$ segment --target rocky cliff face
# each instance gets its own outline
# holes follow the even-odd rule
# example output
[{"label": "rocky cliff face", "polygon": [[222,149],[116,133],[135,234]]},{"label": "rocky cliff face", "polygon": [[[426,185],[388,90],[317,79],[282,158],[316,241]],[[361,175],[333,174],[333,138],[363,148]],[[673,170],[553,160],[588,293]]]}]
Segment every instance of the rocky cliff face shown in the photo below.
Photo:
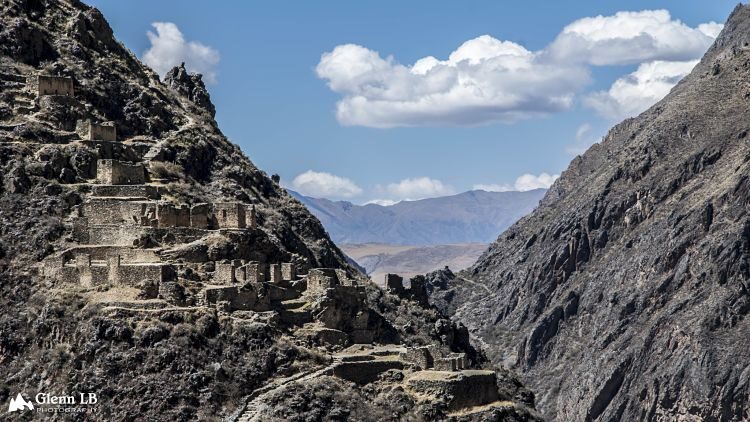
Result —
[{"label": "rocky cliff face", "polygon": [[[462,371],[482,366],[483,359],[469,343],[467,330],[424,305],[424,296],[403,289],[385,292],[362,277],[330,240],[318,221],[222,135],[213,118],[214,107],[199,75],[189,75],[181,65],[168,73],[163,82],[118,42],[100,12],[77,1],[8,0],[0,8],[0,308],[0,403],[19,395],[32,400],[37,393],[65,396],[91,392],[98,395],[97,413],[62,413],[50,416],[60,420],[379,420],[449,418],[448,412],[459,410],[463,419],[534,420],[533,397],[505,370]],[[482,402],[471,396],[456,400],[451,390],[474,378],[482,381]],[[441,379],[408,383],[414,374],[441,364]],[[432,400],[407,388],[432,388],[430,382],[441,387]],[[418,364],[414,350],[429,354],[430,362]]]},{"label": "rocky cliff face", "polygon": [[509,363],[524,373],[524,379],[536,391],[542,411],[555,420],[750,420],[750,216],[747,209],[750,203],[750,6],[739,6],[734,10],[723,31],[695,69],[661,101],[638,117],[626,120],[614,127],[603,141],[572,162],[535,211],[504,232],[472,268],[447,281],[439,276],[433,292],[433,301],[465,323],[495,361]]}]

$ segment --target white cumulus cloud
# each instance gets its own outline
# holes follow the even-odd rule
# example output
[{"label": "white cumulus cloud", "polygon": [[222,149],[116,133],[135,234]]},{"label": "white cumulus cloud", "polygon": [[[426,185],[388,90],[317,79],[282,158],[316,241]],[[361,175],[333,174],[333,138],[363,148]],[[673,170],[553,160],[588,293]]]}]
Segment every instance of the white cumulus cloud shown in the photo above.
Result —
[{"label": "white cumulus cloud", "polygon": [[466,41],[444,59],[428,55],[410,64],[401,64],[392,56],[383,56],[378,52],[356,44],[342,44],[323,54],[316,68],[317,76],[326,81],[330,89],[342,96],[336,105],[336,118],[342,125],[384,128],[406,126],[473,125],[491,122],[510,122],[567,110],[590,79],[590,66],[618,65],[657,61],[687,61],[699,58],[723,28],[721,24],[710,22],[691,27],[672,17],[667,10],[645,10],[633,12],[623,11],[613,15],[582,18],[567,25],[547,47],[538,51],[531,51],[519,44],[485,35]]},{"label": "white cumulus cloud", "polygon": [[701,57],[724,26],[714,22],[704,23],[695,28],[691,28],[680,21],[672,18],[668,10],[645,10],[636,12],[621,11],[611,16],[586,17],[575,21],[565,27],[545,52],[556,62],[584,62],[597,65],[630,64],[656,60],[683,61]]},{"label": "white cumulus cloud", "polygon": [[560,175],[551,175],[545,172],[544,172],[538,175],[535,175],[528,173],[522,175],[517,178],[514,184],[477,184],[473,185],[473,190],[482,190],[490,192],[522,191],[527,191],[541,188],[548,189]]},{"label": "white cumulus cloud", "polygon": [[176,24],[169,22],[155,22],[151,24],[157,32],[148,31],[147,36],[151,45],[143,54],[143,61],[162,76],[173,67],[179,65],[184,61],[187,71],[202,73],[207,83],[217,83],[217,68],[220,58],[218,51],[211,47],[196,41],[186,41],[184,36]]},{"label": "white cumulus cloud", "polygon": [[450,54],[445,61],[431,56],[420,59],[411,65],[400,64],[392,57],[383,58],[379,53],[355,44],[339,45],[329,52],[323,54],[316,68],[317,75],[326,81],[332,90],[343,96],[337,104],[336,115],[340,124],[380,127],[435,125],[471,125],[494,121],[508,122],[527,117],[565,110],[572,104],[574,94],[588,81],[588,71],[580,66],[539,63],[536,54],[515,43],[495,39],[487,34],[466,42]]},{"label": "white cumulus cloud", "polygon": [[445,184],[441,181],[427,177],[417,177],[404,179],[397,183],[391,183],[385,186],[377,185],[376,190],[378,193],[387,195],[389,197],[377,200],[382,204],[393,201],[395,202],[403,200],[414,200],[449,195],[455,193],[453,187]]},{"label": "white cumulus cloud", "polygon": [[689,73],[698,62],[697,60],[675,62],[665,61],[655,61],[641,64],[636,71],[616,80],[607,91],[601,91],[591,94],[585,98],[584,103],[605,117],[615,120],[638,115],[663,98],[676,83]]},{"label": "white cumulus cloud", "polygon": [[318,172],[309,170],[296,176],[291,183],[291,187],[298,192],[304,195],[317,198],[340,199],[356,197],[362,193],[362,189],[349,179],[324,172]]}]

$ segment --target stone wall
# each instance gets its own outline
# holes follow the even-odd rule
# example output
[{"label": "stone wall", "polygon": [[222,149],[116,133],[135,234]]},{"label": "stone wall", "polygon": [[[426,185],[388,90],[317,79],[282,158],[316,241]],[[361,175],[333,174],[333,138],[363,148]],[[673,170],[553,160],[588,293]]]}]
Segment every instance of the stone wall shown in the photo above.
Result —
[{"label": "stone wall", "polygon": [[257,227],[257,223],[256,210],[255,205],[249,205],[251,206],[247,206],[246,213],[246,226],[252,229],[256,229]]},{"label": "stone wall", "polygon": [[339,285],[339,282],[337,274],[335,270],[330,268],[316,268],[309,271],[307,277],[307,292],[314,294],[320,293],[329,288]]},{"label": "stone wall", "polygon": [[69,77],[63,77],[39,75],[37,78],[38,92],[38,96],[47,95],[63,95],[74,96],[74,88],[73,79]]},{"label": "stone wall", "polygon": [[496,383],[496,374],[492,371],[466,370],[458,372],[430,371],[418,371],[406,381],[407,388],[414,394],[429,399],[449,398],[448,405],[449,411],[487,404],[499,400],[499,395]]},{"label": "stone wall", "polygon": [[190,227],[191,215],[190,207],[176,206],[170,203],[158,203],[156,210],[156,218],[158,227]]},{"label": "stone wall", "polygon": [[123,261],[131,263],[157,263],[161,261],[159,257],[154,250],[146,249],[141,249],[130,246],[125,247],[121,246],[76,246],[65,251],[56,257],[65,262],[74,259],[77,254],[85,254],[90,256],[94,260],[106,260],[108,256],[116,255],[120,255]]},{"label": "stone wall", "polygon": [[144,227],[125,225],[111,225],[109,226],[94,226],[88,227],[88,237],[89,243],[99,245],[108,245],[124,247],[127,246],[132,246],[134,242],[144,234]]},{"label": "stone wall", "polygon": [[357,361],[341,362],[333,367],[332,372],[334,376],[359,384],[366,384],[377,380],[379,375],[384,372],[393,369],[403,369],[403,365],[400,361],[394,360],[371,360],[367,361]]},{"label": "stone wall", "polygon": [[434,362],[433,357],[428,347],[408,347],[406,351],[400,354],[400,358],[405,361],[413,364],[423,370],[433,367]]},{"label": "stone wall", "polygon": [[268,281],[267,269],[268,265],[254,261],[248,263],[243,260],[231,260],[227,262],[217,262],[213,277],[214,283],[220,284],[246,283],[251,282],[255,283]]},{"label": "stone wall", "polygon": [[246,228],[246,212],[245,205],[237,202],[230,203],[213,203],[213,211],[216,227],[221,229],[228,228]]},{"label": "stone wall", "polygon": [[[239,260],[233,260],[229,262],[216,262],[213,278],[214,284],[235,284],[238,280],[237,273],[242,264]],[[244,273],[242,279],[244,282]]]},{"label": "stone wall", "polygon": [[281,266],[280,264],[270,264],[269,267],[269,281],[272,283],[279,283],[283,281],[282,275]]},{"label": "stone wall", "polygon": [[212,207],[210,204],[202,203],[193,205],[190,209],[190,226],[196,228],[200,228],[205,229],[209,227],[212,211]]},{"label": "stone wall", "polygon": [[155,200],[160,198],[160,193],[158,187],[146,185],[92,185],[92,197],[111,197],[134,198],[153,199]]},{"label": "stone wall", "polygon": [[124,199],[106,198],[93,198],[82,205],[83,216],[87,218],[89,226],[96,225],[120,225],[124,224],[137,225],[149,225],[142,218],[152,213],[156,218],[156,203],[145,201],[129,201]]},{"label": "stone wall", "polygon": [[171,279],[174,272],[169,265],[161,263],[131,263],[124,261],[120,255],[110,255],[102,259],[92,259],[91,255],[82,251],[75,251],[73,260],[64,263],[62,267],[54,269],[52,264],[45,273],[46,276],[68,283],[79,283],[85,286],[95,286],[105,284],[136,286],[146,280],[159,282]]},{"label": "stone wall", "polygon": [[88,129],[86,135],[86,140],[96,140],[111,141],[113,142],[117,140],[116,131],[116,127],[112,124],[97,124],[90,121],[87,123]]},{"label": "stone wall", "polygon": [[144,184],[146,180],[145,170],[142,164],[132,164],[110,159],[97,160],[97,177],[98,183],[108,185],[131,185]]},{"label": "stone wall", "polygon": [[396,274],[389,274],[391,273],[385,275],[384,280],[385,286],[388,291],[397,294],[402,294],[405,290],[403,284],[403,278]]},{"label": "stone wall", "polygon": [[242,267],[244,271],[243,275],[244,277],[243,281],[250,282],[263,282],[267,281],[267,276],[266,265],[262,263],[256,262],[250,262]]},{"label": "stone wall", "polygon": [[206,304],[212,306],[222,306],[222,311],[253,311],[262,312],[270,309],[270,300],[268,296],[259,296],[256,289],[239,286],[219,286],[215,287],[209,287],[204,290],[205,300]]},{"label": "stone wall", "polygon": [[284,280],[291,281],[296,279],[297,278],[296,269],[296,265],[293,263],[282,263],[281,266],[282,277]]}]

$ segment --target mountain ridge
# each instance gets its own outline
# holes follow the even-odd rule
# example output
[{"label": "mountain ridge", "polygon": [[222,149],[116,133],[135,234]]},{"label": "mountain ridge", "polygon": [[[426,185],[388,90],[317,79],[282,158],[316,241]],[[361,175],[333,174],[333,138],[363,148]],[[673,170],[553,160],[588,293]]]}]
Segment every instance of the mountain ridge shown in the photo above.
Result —
[{"label": "mountain ridge", "polygon": [[327,199],[311,198],[290,190],[290,194],[305,204],[321,222],[336,243],[343,244],[379,243],[387,244],[423,246],[429,245],[471,243],[489,243],[495,240],[500,233],[518,219],[532,210],[545,193],[544,188],[522,192],[491,192],[476,190],[448,196],[411,201],[403,201],[387,206],[375,204],[355,205],[347,201],[332,201]]}]

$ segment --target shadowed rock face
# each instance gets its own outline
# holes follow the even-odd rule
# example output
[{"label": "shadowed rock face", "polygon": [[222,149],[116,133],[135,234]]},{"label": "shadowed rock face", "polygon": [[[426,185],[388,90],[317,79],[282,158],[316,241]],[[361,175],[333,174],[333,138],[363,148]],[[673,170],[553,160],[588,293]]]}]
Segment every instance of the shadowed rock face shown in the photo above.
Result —
[{"label": "shadowed rock face", "polygon": [[547,194],[537,209],[505,232],[470,269],[432,289],[433,300],[468,326],[474,336],[482,340],[490,357],[515,366],[538,395],[538,405],[548,417],[558,420],[748,420],[750,416],[750,317],[750,178],[750,6],[738,6],[729,18],[724,30],[691,74],[678,84],[666,98],[638,117],[624,121],[613,128],[601,144],[595,145],[573,162]]},{"label": "shadowed rock face", "polygon": [[[451,396],[425,402],[403,390],[404,375],[418,370],[392,354],[375,363],[363,387],[337,381],[335,353],[351,343],[392,343],[401,347],[430,346],[444,365],[479,365],[486,362],[468,342],[468,331],[412,296],[401,298],[382,290],[362,278],[331,241],[316,218],[257,167],[223,136],[213,118],[214,108],[199,75],[188,75],[183,66],[171,70],[163,82],[114,39],[111,28],[98,11],[74,0],[8,0],[0,3],[0,309],[0,402],[7,403],[19,393],[31,398],[38,392],[71,395],[86,391],[97,393],[97,411],[78,418],[107,421],[234,420],[342,420],[445,420]],[[504,369],[495,367],[498,402],[470,412],[472,420],[536,420],[533,395]],[[111,123],[108,139],[80,139],[86,124]],[[52,419],[77,419],[65,411]],[[317,272],[317,289],[307,289]]]}]

